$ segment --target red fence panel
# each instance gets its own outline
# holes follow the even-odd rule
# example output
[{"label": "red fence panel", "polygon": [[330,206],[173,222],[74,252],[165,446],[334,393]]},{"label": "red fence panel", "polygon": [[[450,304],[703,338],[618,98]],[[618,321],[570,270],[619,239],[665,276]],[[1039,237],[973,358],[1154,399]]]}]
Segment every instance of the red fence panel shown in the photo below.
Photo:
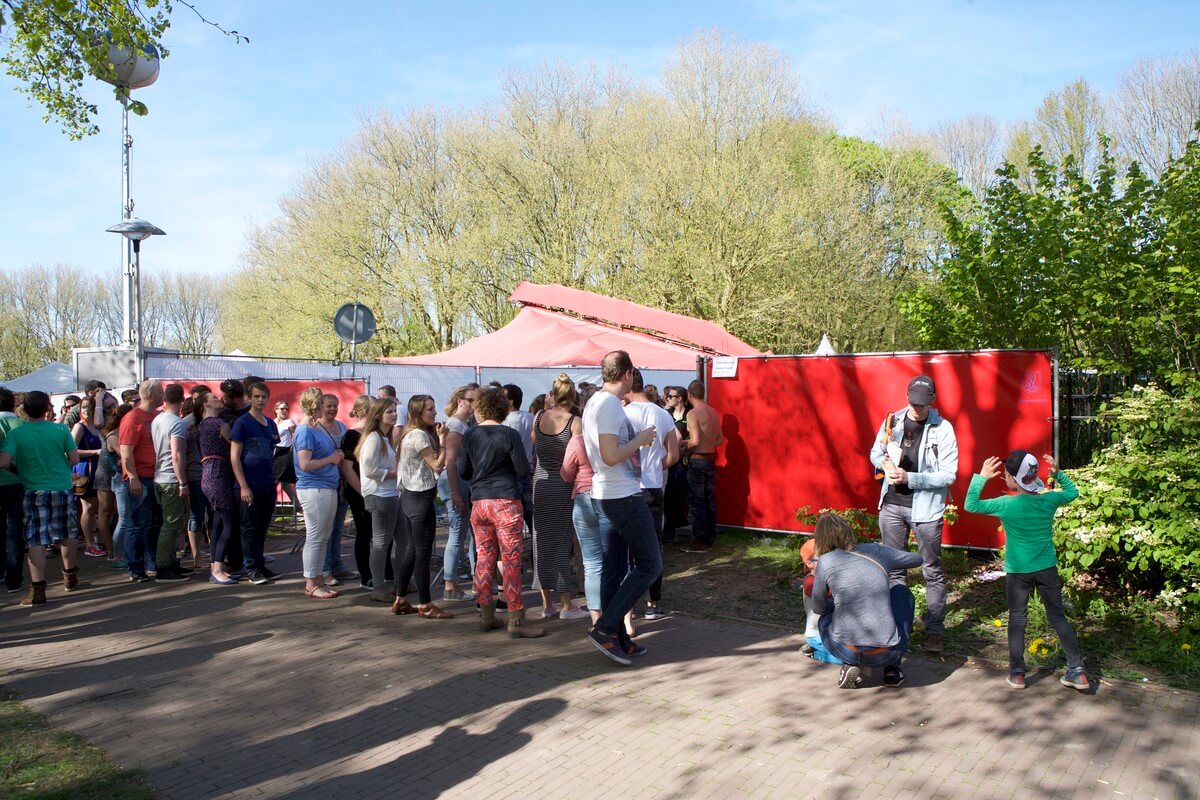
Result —
[{"label": "red fence panel", "polygon": [[[312,386],[320,387],[323,392],[337,396],[340,400],[337,418],[347,425],[351,422],[349,415],[355,400],[366,391],[364,381],[357,380],[297,381],[287,380],[267,380],[266,383],[271,393],[271,400],[264,411],[268,418],[274,418],[274,405],[281,400],[289,404],[291,418],[298,422],[303,417],[299,402],[300,396],[304,390]],[[217,378],[209,381],[195,380],[172,381],[180,384],[189,395],[193,386],[202,384],[219,393],[222,379]]]},{"label": "red fence panel", "polygon": [[958,476],[950,500],[960,507],[959,520],[945,531],[945,544],[995,548],[1004,544],[995,519],[961,512],[969,479],[987,456],[1004,457],[1017,447],[1039,454],[1053,452],[1053,360],[1047,351],[983,351],[968,353],[887,354],[740,358],[734,378],[712,378],[711,361],[707,369],[709,400],[721,418],[726,444],[718,451],[716,491],[718,524],[729,526],[794,531],[808,530],[794,518],[798,508],[864,508],[875,514],[880,490],[867,454],[887,414],[905,407],[907,382],[918,373],[932,376],[937,388],[936,408],[953,425],[959,445]]}]

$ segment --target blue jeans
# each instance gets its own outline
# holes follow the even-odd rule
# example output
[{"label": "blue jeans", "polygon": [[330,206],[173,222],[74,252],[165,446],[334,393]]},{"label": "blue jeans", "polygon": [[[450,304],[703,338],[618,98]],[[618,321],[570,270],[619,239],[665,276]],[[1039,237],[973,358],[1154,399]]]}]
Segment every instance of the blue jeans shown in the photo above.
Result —
[{"label": "blue jeans", "polygon": [[[153,478],[139,478],[143,490],[140,495],[134,496],[132,492],[128,493],[128,505],[130,516],[130,524],[126,531],[125,552],[129,574],[146,573],[147,558],[154,553],[154,546],[157,540],[157,532],[155,528],[156,509],[155,486]],[[128,481],[125,489],[128,492]]]},{"label": "blue jeans", "polygon": [[601,599],[602,614],[595,626],[600,632],[615,636],[623,630],[623,619],[662,571],[662,556],[650,510],[640,491],[637,495],[616,499],[591,499],[599,521],[602,554]]},{"label": "blue jeans", "polygon": [[689,460],[687,478],[689,505],[692,517],[692,539],[698,543],[715,544],[717,533],[716,529],[714,488],[715,478],[715,465],[712,460],[693,457]]},{"label": "blue jeans", "polygon": [[126,482],[119,476],[114,476],[111,481],[111,489],[114,495],[118,514],[117,523],[113,532],[113,546],[114,554],[120,553],[124,559],[125,545],[128,539],[128,533],[132,524],[128,487]]},{"label": "blue jeans", "polygon": [[471,569],[471,577],[474,573],[476,560],[473,531],[470,524],[470,485],[460,478],[459,483],[460,494],[467,505],[466,511],[460,514],[455,508],[452,500],[446,501],[449,520],[447,541],[443,558],[443,580],[452,582],[461,579],[470,579],[470,576],[460,576],[460,562],[464,548],[467,552]]},{"label": "blue jeans", "polygon": [[600,523],[589,494],[585,492],[577,495],[574,500],[572,518],[580,549],[584,571],[584,580],[586,600],[589,610],[601,611],[601,589],[603,557],[600,533]]},{"label": "blue jeans", "polygon": [[[868,667],[898,666],[907,648],[915,613],[915,602],[909,587],[902,585],[892,585],[889,594],[890,603],[900,642],[879,653],[863,653],[860,649],[871,646],[857,643],[842,643],[834,638],[832,630],[836,607],[831,607],[820,617],[819,626],[821,639],[829,653],[838,658],[844,663]],[[851,649],[847,644],[858,646],[859,650]]]},{"label": "blue jeans", "polygon": [[189,517],[187,527],[188,532],[198,532],[206,529],[207,513],[207,502],[200,480],[189,480],[188,484],[189,492]]},{"label": "blue jeans", "polygon": [[334,518],[332,531],[324,565],[324,574],[327,575],[349,571],[341,555],[341,545],[346,515],[349,510],[349,503],[343,500],[339,494],[338,503]]}]

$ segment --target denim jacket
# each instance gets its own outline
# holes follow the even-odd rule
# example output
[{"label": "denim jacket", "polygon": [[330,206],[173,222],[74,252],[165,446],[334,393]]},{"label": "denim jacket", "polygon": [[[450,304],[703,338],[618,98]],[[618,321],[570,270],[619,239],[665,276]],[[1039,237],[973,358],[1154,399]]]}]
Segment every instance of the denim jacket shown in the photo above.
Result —
[{"label": "denim jacket", "polygon": [[[917,468],[908,472],[908,484],[913,491],[912,523],[932,522],[941,519],[951,486],[956,479],[958,468],[958,445],[952,425],[940,415],[936,409],[931,408],[919,448]],[[904,419],[909,410],[905,407],[892,415],[894,421],[890,437],[885,435],[886,420],[880,427],[869,455],[871,463],[881,470],[888,440],[898,443],[902,440]],[[881,486],[879,504],[880,509],[887,492],[886,479]]]}]

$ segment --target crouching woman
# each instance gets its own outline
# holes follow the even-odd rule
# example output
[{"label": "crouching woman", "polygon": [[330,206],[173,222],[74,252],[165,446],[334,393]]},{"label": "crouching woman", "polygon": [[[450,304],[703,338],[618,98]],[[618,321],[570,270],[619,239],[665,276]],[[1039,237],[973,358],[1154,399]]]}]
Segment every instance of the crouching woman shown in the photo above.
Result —
[{"label": "crouching woman", "polygon": [[889,571],[919,567],[922,563],[921,555],[872,543],[859,543],[848,524],[835,514],[824,514],[817,520],[814,536],[818,558],[812,595],[814,611],[820,615],[819,626],[821,641],[843,663],[838,686],[848,689],[857,688],[863,682],[862,669],[883,667],[885,687],[899,687],[905,678],[899,664],[906,650],[914,618],[915,604],[911,593],[905,584],[890,585]]}]

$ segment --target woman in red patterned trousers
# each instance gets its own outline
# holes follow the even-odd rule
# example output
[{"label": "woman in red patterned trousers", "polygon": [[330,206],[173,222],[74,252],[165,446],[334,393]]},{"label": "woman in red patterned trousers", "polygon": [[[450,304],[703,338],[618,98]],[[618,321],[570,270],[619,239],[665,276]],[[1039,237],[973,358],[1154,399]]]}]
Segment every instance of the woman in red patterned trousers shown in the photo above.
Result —
[{"label": "woman in red patterned trousers", "polygon": [[472,489],[471,525],[475,532],[476,559],[475,588],[481,613],[479,627],[484,633],[502,626],[495,616],[494,576],[498,556],[502,557],[504,590],[508,607],[507,633],[513,638],[536,638],[544,635],[544,628],[526,621],[522,597],[521,571],[523,544],[522,534],[523,514],[521,482],[529,476],[529,466],[520,436],[516,431],[501,424],[509,412],[507,399],[496,389],[480,391],[475,404],[475,416],[479,424],[465,434],[457,463],[460,477],[470,482]]}]

